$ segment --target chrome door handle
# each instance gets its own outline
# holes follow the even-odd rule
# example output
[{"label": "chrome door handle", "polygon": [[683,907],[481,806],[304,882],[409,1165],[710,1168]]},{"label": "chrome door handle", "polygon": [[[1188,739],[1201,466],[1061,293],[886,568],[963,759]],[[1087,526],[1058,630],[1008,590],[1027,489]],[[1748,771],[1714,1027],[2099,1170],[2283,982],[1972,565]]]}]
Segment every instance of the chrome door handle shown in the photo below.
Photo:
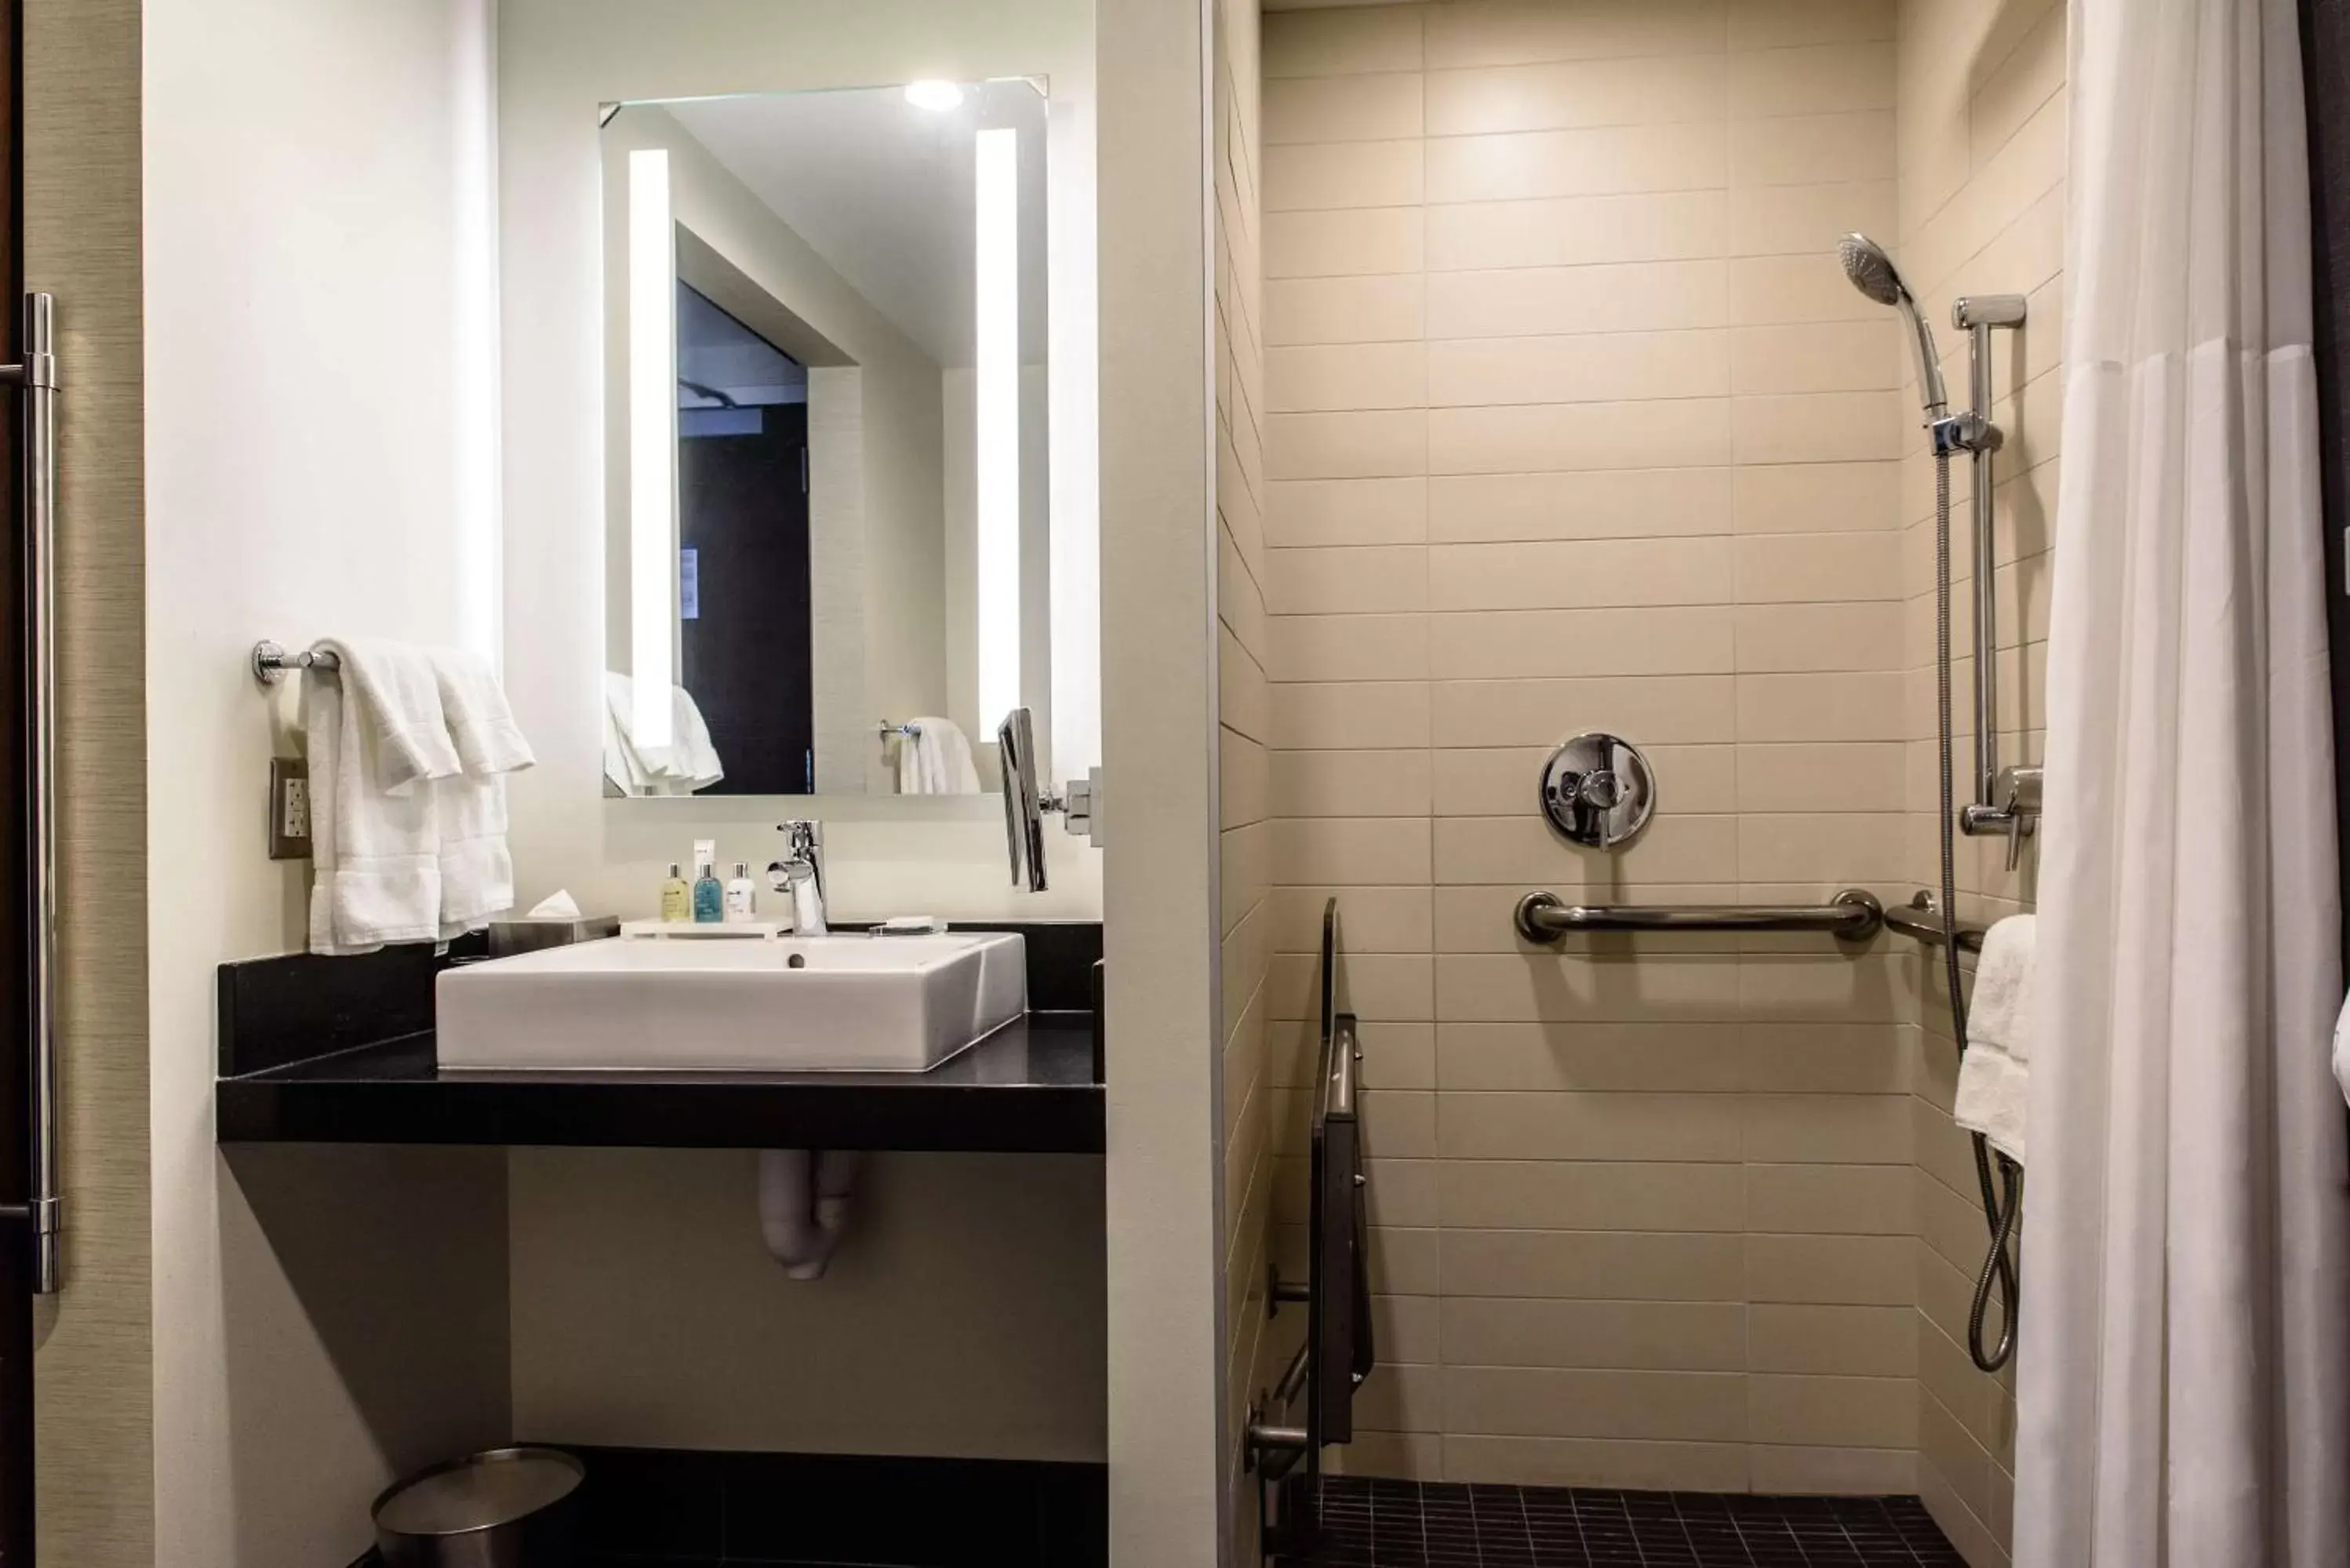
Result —
[{"label": "chrome door handle", "polygon": [[57,701],[55,617],[56,398],[59,383],[55,355],[53,296],[31,292],[23,300],[24,358],[0,368],[0,385],[20,389],[26,559],[26,620],[30,906],[34,925],[28,977],[30,1159],[26,1201],[6,1206],[8,1216],[29,1220],[33,1243],[33,1289],[39,1294],[56,1293],[61,1280],[62,1200],[57,1059],[57,838],[55,790]]}]

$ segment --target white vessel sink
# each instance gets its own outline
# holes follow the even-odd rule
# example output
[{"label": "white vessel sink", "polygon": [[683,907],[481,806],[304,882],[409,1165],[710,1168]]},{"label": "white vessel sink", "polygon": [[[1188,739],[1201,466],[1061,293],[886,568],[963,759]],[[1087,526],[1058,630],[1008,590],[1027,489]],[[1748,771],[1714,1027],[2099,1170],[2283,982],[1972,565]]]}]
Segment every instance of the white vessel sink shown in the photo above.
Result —
[{"label": "white vessel sink", "polygon": [[436,982],[438,1058],[442,1068],[697,1071],[923,1071],[1022,1016],[1025,1009],[1024,943],[1017,934],[974,932],[902,937],[837,936],[691,941],[616,939],[570,945],[447,970]]}]

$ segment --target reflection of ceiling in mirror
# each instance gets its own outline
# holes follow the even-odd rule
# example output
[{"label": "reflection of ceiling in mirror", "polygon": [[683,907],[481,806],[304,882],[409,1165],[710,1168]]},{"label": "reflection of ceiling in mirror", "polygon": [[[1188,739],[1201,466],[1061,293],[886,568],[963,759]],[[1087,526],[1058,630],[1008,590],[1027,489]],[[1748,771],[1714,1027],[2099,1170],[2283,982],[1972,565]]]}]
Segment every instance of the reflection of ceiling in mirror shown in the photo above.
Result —
[{"label": "reflection of ceiling in mirror", "polygon": [[803,367],[691,286],[678,284],[677,323],[677,364],[681,409],[802,403],[806,401],[806,374]]},{"label": "reflection of ceiling in mirror", "polygon": [[1024,80],[971,84],[959,106],[943,111],[916,108],[899,88],[727,98],[664,103],[663,109],[874,305],[944,367],[973,362],[973,138],[980,128],[1011,126],[1022,130],[1023,358],[1042,362],[1045,344],[1045,99]]}]

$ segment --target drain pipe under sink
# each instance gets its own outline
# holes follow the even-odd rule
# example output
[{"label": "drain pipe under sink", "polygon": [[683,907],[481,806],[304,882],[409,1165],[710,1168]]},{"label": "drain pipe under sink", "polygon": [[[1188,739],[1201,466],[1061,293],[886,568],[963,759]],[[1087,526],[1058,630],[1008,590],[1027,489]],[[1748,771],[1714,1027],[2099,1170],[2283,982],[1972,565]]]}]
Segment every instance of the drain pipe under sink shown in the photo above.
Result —
[{"label": "drain pipe under sink", "polygon": [[814,1281],[823,1276],[846,1229],[849,1199],[862,1158],[859,1151],[761,1150],[758,1166],[759,1210],[764,1243],[793,1280]]}]

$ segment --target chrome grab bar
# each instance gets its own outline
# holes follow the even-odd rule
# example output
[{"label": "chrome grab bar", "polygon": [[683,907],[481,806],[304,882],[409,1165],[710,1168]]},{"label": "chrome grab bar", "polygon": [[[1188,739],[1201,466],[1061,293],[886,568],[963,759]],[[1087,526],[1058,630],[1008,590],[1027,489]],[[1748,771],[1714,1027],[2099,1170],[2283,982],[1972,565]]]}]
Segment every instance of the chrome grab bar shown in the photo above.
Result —
[{"label": "chrome grab bar", "polygon": [[[1931,896],[1921,890],[1909,904],[1887,908],[1882,914],[1887,929],[1928,945],[1940,945],[1945,939],[1941,915],[1932,908]],[[1957,943],[1962,952],[1980,952],[1988,926],[1981,921],[1961,919],[1955,922]]]},{"label": "chrome grab bar", "polygon": [[26,576],[26,615],[30,907],[34,926],[28,979],[30,1155],[26,1201],[0,1206],[0,1214],[31,1222],[34,1289],[50,1295],[60,1288],[62,1216],[57,1020],[57,833],[56,816],[56,750],[57,693],[55,587],[57,372],[53,296],[33,292],[24,297],[22,361],[0,366],[0,385],[21,389]]},{"label": "chrome grab bar", "polygon": [[1529,893],[1517,903],[1513,924],[1520,936],[1531,943],[1552,944],[1575,932],[1639,931],[1823,931],[1846,940],[1863,940],[1874,936],[1885,925],[1885,912],[1877,898],[1864,889],[1848,888],[1837,893],[1828,904],[1813,906],[1572,906],[1552,892]]}]

